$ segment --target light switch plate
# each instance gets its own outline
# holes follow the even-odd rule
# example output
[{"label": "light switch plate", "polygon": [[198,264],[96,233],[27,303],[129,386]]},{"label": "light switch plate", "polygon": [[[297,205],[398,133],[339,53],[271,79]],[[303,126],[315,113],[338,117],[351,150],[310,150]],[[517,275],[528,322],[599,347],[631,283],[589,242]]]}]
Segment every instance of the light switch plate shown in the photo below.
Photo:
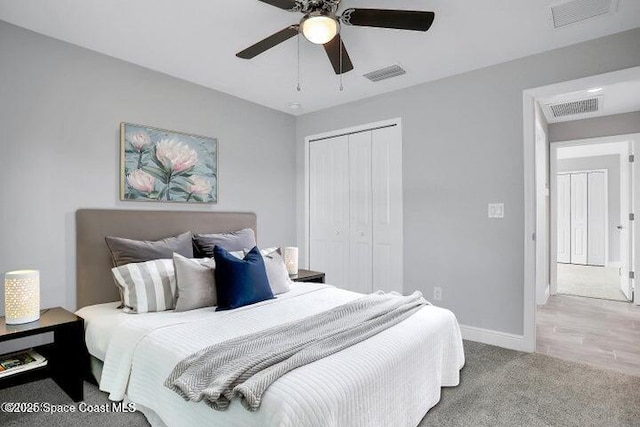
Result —
[{"label": "light switch plate", "polygon": [[492,203],[488,204],[488,217],[491,218],[504,218],[504,203]]}]

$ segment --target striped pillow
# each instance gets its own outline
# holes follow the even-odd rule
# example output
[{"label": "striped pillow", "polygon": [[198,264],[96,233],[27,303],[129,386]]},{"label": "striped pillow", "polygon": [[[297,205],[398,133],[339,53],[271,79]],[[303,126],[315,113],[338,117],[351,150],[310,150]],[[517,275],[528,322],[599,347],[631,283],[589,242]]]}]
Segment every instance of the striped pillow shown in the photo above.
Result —
[{"label": "striped pillow", "polygon": [[156,312],[174,309],[176,301],[176,284],[173,259],[160,259],[137,263],[128,264],[118,267],[112,268],[112,273],[117,284],[123,294],[124,310],[129,313],[139,313]]}]

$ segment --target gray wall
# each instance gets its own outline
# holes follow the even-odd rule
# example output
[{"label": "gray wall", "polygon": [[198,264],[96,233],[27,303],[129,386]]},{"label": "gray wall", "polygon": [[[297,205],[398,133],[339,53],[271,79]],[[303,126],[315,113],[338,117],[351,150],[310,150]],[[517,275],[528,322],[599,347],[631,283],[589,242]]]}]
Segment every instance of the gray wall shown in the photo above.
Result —
[{"label": "gray wall", "polygon": [[635,133],[640,133],[640,111],[634,112],[587,119],[549,124],[549,136],[550,142],[566,141],[580,139]]},{"label": "gray wall", "polygon": [[603,156],[598,156],[567,159],[561,159],[557,161],[557,168],[558,172],[584,171],[586,170],[605,169],[609,172],[607,174],[608,186],[608,217],[609,223],[608,227],[609,239],[609,262],[620,262],[620,234],[616,227],[620,224],[620,198],[621,194],[620,185],[621,178],[620,173],[620,156],[616,155],[605,155]]},{"label": "gray wall", "polygon": [[[424,84],[299,117],[297,122],[298,206],[298,245],[304,249],[304,136],[396,117],[403,119],[404,201],[404,292],[419,289],[431,300],[434,286],[443,286],[442,305],[453,310],[462,324],[517,334],[523,334],[524,219],[523,136],[522,90],[640,65],[640,29],[626,32]],[[491,202],[505,202],[505,217],[502,221],[487,219],[487,204]]]},{"label": "gray wall", "polygon": [[[0,174],[2,206],[0,210],[0,273],[15,269],[34,268],[41,270],[41,301],[43,307],[58,305],[75,309],[75,251],[74,212],[79,208],[95,208],[254,211],[258,217],[259,243],[263,245],[293,245],[296,239],[295,220],[295,117],[285,114],[25,30],[0,21]],[[199,206],[118,201],[119,175],[119,125],[122,120],[219,138],[219,204]],[[0,292],[0,311],[4,311],[4,292]]]}]

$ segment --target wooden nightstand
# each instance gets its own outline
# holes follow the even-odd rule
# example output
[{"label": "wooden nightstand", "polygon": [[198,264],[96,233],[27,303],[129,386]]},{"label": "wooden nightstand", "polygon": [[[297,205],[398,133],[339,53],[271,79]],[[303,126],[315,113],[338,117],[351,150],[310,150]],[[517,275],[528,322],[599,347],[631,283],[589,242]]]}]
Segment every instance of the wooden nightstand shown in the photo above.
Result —
[{"label": "wooden nightstand", "polygon": [[54,342],[34,348],[37,352],[47,358],[48,362],[46,366],[14,374],[0,379],[0,389],[50,377],[76,402],[83,400],[83,379],[87,369],[85,365],[87,361],[84,337],[84,323],[83,319],[60,307],[42,310],[40,319],[33,322],[17,325],[6,325],[4,317],[0,317],[0,342],[51,332],[54,334]]},{"label": "wooden nightstand", "polygon": [[290,276],[291,280],[295,282],[306,282],[321,283],[325,283],[325,273],[309,270],[299,269],[297,275]]}]

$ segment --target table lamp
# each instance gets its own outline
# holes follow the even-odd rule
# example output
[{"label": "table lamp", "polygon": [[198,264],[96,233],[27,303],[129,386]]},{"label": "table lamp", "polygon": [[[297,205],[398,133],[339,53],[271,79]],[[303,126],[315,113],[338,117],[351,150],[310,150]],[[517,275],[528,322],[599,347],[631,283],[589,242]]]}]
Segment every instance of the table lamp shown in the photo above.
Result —
[{"label": "table lamp", "polygon": [[5,320],[6,324],[21,324],[35,321],[40,318],[40,297],[39,274],[39,270],[20,270],[5,273]]},{"label": "table lamp", "polygon": [[287,271],[289,275],[294,275],[298,274],[298,247],[284,247],[284,260]]}]

